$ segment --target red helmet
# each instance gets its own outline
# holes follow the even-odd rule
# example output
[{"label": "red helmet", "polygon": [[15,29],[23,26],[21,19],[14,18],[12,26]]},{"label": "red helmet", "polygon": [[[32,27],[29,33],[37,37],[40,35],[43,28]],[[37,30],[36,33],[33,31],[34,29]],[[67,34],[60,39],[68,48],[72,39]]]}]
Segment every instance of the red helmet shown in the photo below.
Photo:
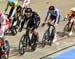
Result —
[{"label": "red helmet", "polygon": [[0,18],[2,15],[2,13],[0,13]]},{"label": "red helmet", "polygon": [[53,5],[49,7],[49,10],[54,10],[55,8]]}]

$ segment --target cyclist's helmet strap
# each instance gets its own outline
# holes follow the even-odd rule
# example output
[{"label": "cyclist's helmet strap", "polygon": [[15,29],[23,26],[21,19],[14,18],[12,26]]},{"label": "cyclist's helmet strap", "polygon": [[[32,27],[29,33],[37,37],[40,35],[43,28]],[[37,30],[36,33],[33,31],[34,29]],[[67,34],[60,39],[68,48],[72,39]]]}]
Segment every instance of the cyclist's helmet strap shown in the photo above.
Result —
[{"label": "cyclist's helmet strap", "polygon": [[55,8],[52,4],[52,6],[49,6],[49,10],[55,10]]}]

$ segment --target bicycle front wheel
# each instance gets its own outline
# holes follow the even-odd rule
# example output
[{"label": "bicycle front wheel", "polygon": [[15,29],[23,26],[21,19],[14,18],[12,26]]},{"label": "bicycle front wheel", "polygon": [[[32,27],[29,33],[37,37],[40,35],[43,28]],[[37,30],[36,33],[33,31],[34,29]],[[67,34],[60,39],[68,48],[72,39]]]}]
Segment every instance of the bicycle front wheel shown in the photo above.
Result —
[{"label": "bicycle front wheel", "polygon": [[22,55],[26,52],[25,51],[26,46],[23,45],[26,45],[25,39],[25,35],[23,35],[20,40],[19,45],[19,54]]},{"label": "bicycle front wheel", "polygon": [[42,47],[45,47],[46,43],[47,38],[48,40],[48,35],[47,31],[46,31],[43,36],[42,41]]}]

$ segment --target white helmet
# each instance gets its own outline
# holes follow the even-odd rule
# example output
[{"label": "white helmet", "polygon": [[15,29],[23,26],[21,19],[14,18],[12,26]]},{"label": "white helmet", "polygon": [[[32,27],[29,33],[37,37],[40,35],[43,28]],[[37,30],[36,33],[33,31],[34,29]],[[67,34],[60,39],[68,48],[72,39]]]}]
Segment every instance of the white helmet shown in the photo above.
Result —
[{"label": "white helmet", "polygon": [[75,7],[74,7],[69,10],[71,10],[75,12]]}]

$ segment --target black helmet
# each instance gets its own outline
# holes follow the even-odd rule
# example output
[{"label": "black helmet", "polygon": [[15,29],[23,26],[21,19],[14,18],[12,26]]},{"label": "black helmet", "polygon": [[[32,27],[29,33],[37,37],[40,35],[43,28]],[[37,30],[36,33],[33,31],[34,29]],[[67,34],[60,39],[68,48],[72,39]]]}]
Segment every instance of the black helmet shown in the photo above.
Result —
[{"label": "black helmet", "polygon": [[22,8],[19,4],[19,7],[18,5],[16,11],[19,12],[20,12]]},{"label": "black helmet", "polygon": [[26,8],[25,13],[31,13],[32,11],[32,9],[30,8]]}]

